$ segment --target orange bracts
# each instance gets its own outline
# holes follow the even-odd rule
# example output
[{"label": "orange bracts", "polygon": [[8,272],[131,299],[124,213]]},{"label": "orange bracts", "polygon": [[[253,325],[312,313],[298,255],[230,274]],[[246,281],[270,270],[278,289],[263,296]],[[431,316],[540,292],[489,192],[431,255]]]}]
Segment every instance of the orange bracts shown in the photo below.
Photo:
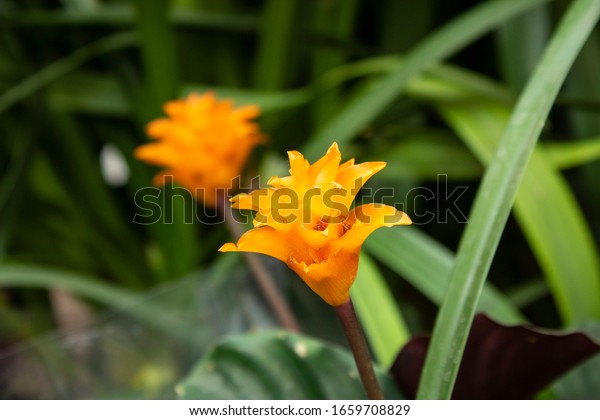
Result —
[{"label": "orange bracts", "polygon": [[169,118],[160,118],[149,123],[147,127],[148,136],[158,141],[140,146],[135,150],[135,157],[147,163],[166,168],[154,177],[154,184],[161,187],[169,177],[192,192],[197,199],[212,207],[216,206],[217,192],[230,188],[232,179],[239,175],[251,151],[263,138],[259,125],[251,121],[259,115],[261,110],[256,106],[246,106],[235,108],[230,100],[217,100],[212,92],[201,95],[191,93],[186,99],[167,102],[163,109]]},{"label": "orange bracts", "polygon": [[290,164],[290,176],[282,178],[274,177],[267,182],[271,187],[236,196],[231,200],[234,208],[255,210],[254,228],[243,235],[236,244],[228,243],[219,248],[221,252],[241,251],[256,252],[272,256],[284,262],[304,280],[310,288],[332,306],[337,306],[346,302],[357,272],[360,248],[368,235],[381,226],[408,225],[412,222],[406,214],[390,206],[379,204],[368,204],[349,209],[356,195],[369,178],[386,166],[385,162],[370,162],[355,164],[353,159],[341,164],[341,155],[337,144],[333,143],[326,155],[312,165],[297,151],[288,152]]}]

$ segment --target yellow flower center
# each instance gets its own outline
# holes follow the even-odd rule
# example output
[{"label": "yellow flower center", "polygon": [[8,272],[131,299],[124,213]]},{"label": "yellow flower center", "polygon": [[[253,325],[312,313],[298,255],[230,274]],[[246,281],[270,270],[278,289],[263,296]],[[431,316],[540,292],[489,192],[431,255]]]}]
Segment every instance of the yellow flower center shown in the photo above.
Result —
[{"label": "yellow flower center", "polygon": [[234,208],[255,210],[254,228],[242,236],[237,244],[229,243],[220,248],[221,252],[240,251],[257,252],[270,255],[284,262],[293,270],[318,294],[332,306],[342,305],[348,299],[349,291],[357,272],[359,252],[363,242],[375,229],[383,226],[406,225],[412,223],[407,215],[389,206],[374,204],[359,206],[349,210],[356,195],[367,180],[385,166],[385,162],[371,162],[355,164],[353,159],[342,164],[338,145],[334,143],[323,158],[310,165],[299,152],[289,152],[290,166],[290,176],[282,178],[273,177],[267,183],[272,187],[237,196],[232,199]]}]

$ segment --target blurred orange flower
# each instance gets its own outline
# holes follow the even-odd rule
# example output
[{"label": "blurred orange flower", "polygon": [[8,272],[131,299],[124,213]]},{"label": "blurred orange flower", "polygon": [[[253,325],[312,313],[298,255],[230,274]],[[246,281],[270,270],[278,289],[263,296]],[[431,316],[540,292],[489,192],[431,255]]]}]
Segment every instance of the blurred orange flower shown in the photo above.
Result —
[{"label": "blurred orange flower", "polygon": [[239,175],[253,147],[263,139],[259,126],[251,120],[260,114],[259,108],[253,105],[236,108],[230,100],[217,100],[213,92],[200,95],[192,93],[185,99],[166,102],[164,110],[168,117],[154,120],[147,125],[147,136],[158,140],[138,147],[134,153],[136,158],[150,164],[165,167],[154,178],[154,185],[162,186],[169,177],[191,191],[200,200],[212,208],[216,205],[217,191],[229,189],[232,179]]},{"label": "blurred orange flower", "polygon": [[337,144],[333,143],[326,155],[312,165],[297,151],[288,152],[290,164],[290,176],[282,178],[274,177],[267,182],[271,187],[236,196],[231,200],[234,208],[255,210],[254,228],[243,235],[236,244],[228,243],[219,248],[221,252],[242,251],[262,253],[276,258],[284,262],[306,282],[310,288],[332,306],[342,305],[349,299],[349,291],[357,273],[360,248],[367,237],[375,230],[383,226],[408,225],[412,222],[406,214],[390,206],[379,204],[368,204],[349,209],[356,195],[368,179],[385,167],[386,162],[370,162],[355,164],[353,159],[341,164],[341,155]]}]

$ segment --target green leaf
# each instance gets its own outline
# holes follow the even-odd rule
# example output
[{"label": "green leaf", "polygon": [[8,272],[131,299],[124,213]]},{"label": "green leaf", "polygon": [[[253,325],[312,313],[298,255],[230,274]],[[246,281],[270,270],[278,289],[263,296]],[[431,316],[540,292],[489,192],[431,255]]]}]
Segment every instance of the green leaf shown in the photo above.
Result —
[{"label": "green leaf", "polygon": [[514,16],[536,5],[543,3],[547,0],[522,0],[517,2],[512,0],[498,0],[484,3],[463,14],[428,37],[407,53],[406,59],[387,75],[375,81],[362,93],[341,110],[339,114],[308,140],[303,150],[307,159],[313,159],[323,153],[334,139],[342,146],[347,143],[378,116],[384,110],[392,104],[411,79],[453,54],[488,31]]},{"label": "green leaf", "polygon": [[[573,66],[571,73],[567,81],[565,90],[567,95],[580,98],[592,108],[579,108],[575,106],[569,109],[567,116],[569,125],[577,137],[584,137],[597,136],[600,131],[600,118],[598,118],[598,104],[600,100],[600,81],[597,76],[600,65],[600,29],[597,27],[584,46]],[[586,191],[586,201],[589,214],[600,214],[600,190],[595,187],[600,176],[600,163],[596,163],[582,169],[579,180],[585,187],[581,188]],[[598,238],[600,231],[600,221],[597,217],[590,221],[591,228]]]},{"label": "green leaf", "polygon": [[503,78],[515,90],[520,89],[525,85],[527,78],[531,73],[540,57],[551,33],[551,24],[550,7],[545,5],[534,9],[508,22],[497,31],[496,38],[498,47],[499,63],[501,67]]},{"label": "green leaf", "polygon": [[[127,4],[100,4],[92,9],[78,10],[20,10],[16,12],[6,11],[2,17],[2,23],[8,26],[19,26],[23,27],[32,26],[38,27],[43,26],[99,26],[130,27],[133,23],[135,17],[133,8]],[[236,32],[248,32],[256,29],[258,18],[253,14],[238,13],[234,14],[201,10],[194,10],[190,8],[174,8],[170,18],[171,23],[179,27],[209,29]]]},{"label": "green leaf", "polygon": [[71,75],[68,79],[60,80],[53,84],[49,90],[48,95],[49,101],[52,107],[63,111],[92,114],[99,116],[122,117],[130,117],[132,111],[129,103],[124,91],[115,79],[101,75],[82,71],[79,71]]},{"label": "green leaf", "polygon": [[267,114],[271,112],[299,106],[305,104],[311,97],[310,92],[306,90],[286,90],[273,91],[257,90],[199,85],[186,85],[182,90],[182,94],[186,95],[191,92],[197,92],[214,91],[219,98],[228,98],[233,100],[237,106],[244,105],[254,104],[259,106],[263,114]]},{"label": "green leaf", "polygon": [[559,169],[566,169],[587,164],[600,159],[600,137],[569,142],[546,142],[540,145],[547,161]]},{"label": "green leaf", "polygon": [[[111,257],[106,264],[112,269],[120,266],[124,268],[118,278],[126,284],[139,286],[144,283],[148,285],[152,280],[152,274],[148,269],[142,247],[135,235],[131,225],[121,212],[117,198],[105,183],[101,173],[97,150],[93,149],[86,129],[71,114],[48,111],[53,129],[58,133],[52,148],[48,148],[48,156],[59,183],[59,188],[63,188],[76,213],[80,212],[90,226],[89,231],[96,230],[90,240],[91,245],[97,242],[107,244],[98,248],[109,248],[103,254]],[[64,154],[65,149],[69,151],[68,157]]]},{"label": "green leaf", "polygon": [[[45,267],[35,272],[20,270],[0,271],[0,287],[17,296],[30,296],[23,292],[32,287],[67,289],[94,304],[94,322],[82,331],[48,331],[52,316],[46,315],[47,325],[42,334],[34,337],[32,331],[21,342],[12,344],[19,350],[2,352],[5,365],[18,364],[10,374],[0,374],[3,385],[0,390],[0,397],[6,398],[24,394],[22,384],[28,382],[26,395],[32,398],[94,398],[98,399],[119,398],[119,394],[130,392],[126,398],[175,398],[174,386],[183,372],[187,372],[212,342],[226,335],[275,326],[277,322],[265,306],[240,255],[227,254],[219,256],[209,269],[194,272],[148,291],[136,293],[110,285],[106,291],[107,281],[60,270],[50,270]],[[17,321],[26,324],[17,331],[22,334],[35,325],[23,310],[8,313],[0,306],[3,327],[13,320],[7,317],[17,315]],[[85,335],[85,347],[90,349],[86,357],[73,356],[82,348],[81,333]],[[0,329],[4,337],[18,338],[4,328]],[[36,369],[36,380],[31,382],[30,369]],[[86,381],[86,386],[82,388],[82,376]],[[98,290],[98,284],[106,290]]]},{"label": "green leaf", "polygon": [[265,2],[259,33],[259,45],[254,70],[254,86],[265,89],[279,89],[287,86],[295,68],[291,62],[293,55],[298,53],[294,46],[297,34],[301,1],[295,0],[269,0]]},{"label": "green leaf", "polygon": [[10,164],[3,175],[2,181],[0,184],[0,225],[4,227],[0,232],[0,261],[5,258],[5,254],[16,224],[15,221],[19,213],[19,208],[24,198],[25,186],[27,179],[26,175],[37,145],[37,140],[34,136],[38,133],[31,133],[22,140],[11,157]]},{"label": "green leaf", "polygon": [[511,302],[519,308],[525,308],[546,296],[549,295],[548,285],[541,277],[518,284],[509,289],[506,293]]},{"label": "green leaf", "polygon": [[147,80],[147,88],[152,93],[146,97],[155,103],[150,105],[159,110],[163,102],[171,100],[176,93],[179,81],[179,66],[174,33],[167,18],[170,11],[168,1],[164,0],[146,1],[138,0],[134,1],[136,13],[136,25],[140,43],[142,59]]},{"label": "green leaf", "polygon": [[[440,305],[443,301],[447,287],[447,283],[454,260],[452,252],[436,241],[414,227],[399,229],[380,229],[372,234],[364,244],[365,249],[371,254],[409,282],[435,304]],[[481,298],[478,304],[478,311],[484,312],[498,321],[507,324],[518,324],[524,322],[525,318],[513,304],[490,284],[485,284]]]},{"label": "green leaf", "polygon": [[[597,400],[600,393],[600,375],[597,374],[600,372],[600,355],[597,355],[578,366],[555,383],[552,389],[558,398],[566,400]],[[598,342],[600,342],[600,323],[587,323],[578,328],[588,334]]]},{"label": "green leaf", "polygon": [[[419,388],[418,397],[426,399],[448,399],[451,394],[479,297],[508,216],[543,124],[573,61],[595,25],[600,14],[600,0],[579,0],[574,2],[562,19],[560,24],[514,110],[510,120],[481,184],[471,214],[470,221],[462,237],[444,301],[439,311]],[[591,307],[587,304],[594,299],[589,297],[582,310],[576,309],[569,320],[576,319],[580,315],[590,314]],[[596,305],[593,315],[600,311],[600,305]],[[595,296],[600,300],[600,292]],[[553,240],[565,239],[559,237]]]},{"label": "green leaf", "polygon": [[0,288],[18,288],[61,289],[110,309],[112,314],[121,313],[134,319],[141,324],[163,333],[183,345],[201,346],[223,334],[272,325],[268,312],[259,305],[259,296],[253,294],[249,274],[246,268],[240,264],[241,256],[233,254],[220,256],[209,268],[192,272],[172,281],[167,285],[151,289],[148,293],[138,292],[110,284],[107,280],[86,274],[32,264],[27,265],[11,263],[0,266]]},{"label": "green leaf", "polygon": [[[564,146],[552,145],[546,150],[541,144],[534,150],[515,201],[515,214],[546,276],[565,322],[578,321],[600,317],[600,271],[598,254],[583,215],[567,183],[546,158],[548,149],[557,156],[552,150],[566,151],[555,164],[569,164],[581,159],[583,152],[593,152],[595,143],[568,143]],[[474,87],[474,83],[481,85],[484,80],[471,74],[472,83],[465,77],[461,80],[444,80],[442,72],[438,72],[439,79],[432,78],[421,87],[416,83],[411,86],[409,93],[428,97],[447,122],[474,152],[482,163],[489,164],[493,158],[498,142],[509,120],[510,110],[509,105],[488,96],[482,96],[480,90]]]},{"label": "green leaf", "polygon": [[0,96],[0,113],[2,113],[14,105],[81,66],[95,57],[128,47],[134,45],[136,41],[135,35],[130,32],[124,32],[111,35],[91,43],[77,50],[69,55],[54,62],[10,88]]},{"label": "green leaf", "polygon": [[126,311],[140,321],[146,324],[165,331],[171,331],[175,336],[182,337],[190,332],[185,325],[180,324],[180,331],[173,330],[173,325],[179,324],[167,313],[163,312],[139,299],[139,295],[132,291],[111,285],[105,280],[98,279],[91,276],[52,268],[32,265],[3,264],[0,268],[0,287],[42,288],[49,289],[53,288],[63,289],[79,296],[85,297],[112,308]]},{"label": "green leaf", "polygon": [[[300,335],[274,331],[232,337],[218,344],[202,358],[193,370],[175,389],[181,399],[249,399],[253,400],[268,399],[365,399],[366,395],[362,387],[352,355],[346,350]],[[398,399],[402,398],[389,377],[379,370],[378,375],[387,399]]]},{"label": "green leaf", "polygon": [[478,179],[483,172],[482,166],[465,146],[459,142],[455,136],[446,132],[432,132],[428,131],[407,136],[400,141],[398,140],[383,152],[373,154],[364,160],[383,161],[388,163],[387,168],[378,175],[379,180],[417,179],[435,181],[441,173],[447,175],[449,180],[471,180]]},{"label": "green leaf", "polygon": [[[353,37],[359,10],[359,0],[334,0],[323,2],[316,2],[314,8],[311,21],[311,33],[318,38],[336,40],[340,45],[353,43]],[[312,60],[311,71],[314,79],[319,77],[325,72],[346,62],[348,58],[349,51],[341,46],[334,48],[326,42],[315,44],[311,50]],[[329,119],[343,100],[341,89],[335,89],[326,93],[312,104],[311,108],[312,120],[316,126]]]},{"label": "green leaf", "polygon": [[[161,115],[163,103],[173,99],[176,95],[181,84],[176,41],[174,30],[168,18],[170,11],[169,2],[165,0],[146,1],[135,0],[136,26],[139,36],[142,61],[144,66],[146,81],[140,97],[136,98],[136,108],[139,122],[145,125],[152,119]],[[199,248],[199,243],[194,226],[184,220],[188,211],[197,204],[191,193],[178,193],[176,188],[166,187],[161,192],[164,196],[162,212],[173,217],[172,223],[153,223],[149,228],[159,241],[165,257],[167,272],[172,276],[179,276],[189,271],[194,265],[196,261],[195,249]]]},{"label": "green leaf", "polygon": [[392,364],[400,349],[410,339],[410,334],[405,323],[400,310],[383,277],[375,264],[366,254],[361,253],[358,274],[351,290],[351,296],[361,323],[377,361],[383,368],[388,369]]}]

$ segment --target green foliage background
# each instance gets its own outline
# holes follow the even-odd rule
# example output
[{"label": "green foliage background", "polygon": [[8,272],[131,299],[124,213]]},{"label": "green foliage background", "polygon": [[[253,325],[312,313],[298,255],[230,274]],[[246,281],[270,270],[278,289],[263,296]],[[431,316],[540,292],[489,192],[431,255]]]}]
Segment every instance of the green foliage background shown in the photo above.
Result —
[{"label": "green foliage background", "polygon": [[[286,170],[285,151],[295,148],[314,160],[336,139],[345,158],[388,161],[388,167],[369,184],[394,193],[383,201],[401,204],[417,224],[409,228],[381,229],[366,241],[353,296],[376,360],[385,370],[411,335],[433,329],[437,309],[444,303],[450,277],[469,304],[447,299],[444,320],[462,314],[470,303],[504,324],[524,323],[564,329],[585,325],[593,332],[600,316],[600,270],[597,245],[600,234],[600,163],[600,34],[593,28],[600,2],[593,0],[398,1],[394,0],[62,0],[3,0],[0,4],[0,340],[0,388],[4,398],[173,398],[180,382],[202,358],[195,372],[215,360],[245,361],[243,352],[227,358],[246,336],[227,342],[228,335],[249,333],[248,343],[272,343],[278,336],[252,334],[277,327],[240,256],[218,255],[217,248],[230,238],[223,225],[188,199],[173,198],[175,191],[162,191],[157,202],[167,223],[135,224],[136,192],[150,185],[154,170],[132,159],[132,149],[147,141],[143,125],[161,115],[161,103],[192,91],[212,90],[239,103],[258,103],[264,111],[260,122],[270,141],[253,154],[246,173],[268,177]],[[253,381],[280,381],[294,396],[321,397],[355,396],[352,381],[347,393],[329,393],[324,368],[345,343],[332,311],[279,262],[264,258],[302,324],[311,351],[306,362],[278,355],[301,372],[317,372],[311,382],[297,384],[298,371],[281,371],[280,378],[264,369],[232,373],[245,386]],[[597,398],[600,384],[588,373],[600,363],[596,357],[544,395],[557,398]],[[468,187],[457,203],[464,216],[481,224],[459,247],[466,224],[452,217],[442,196],[427,200],[418,194],[426,188],[439,194],[440,179],[447,180],[447,189]],[[100,157],[109,147],[121,153],[130,176],[118,185],[107,184]],[[552,69],[578,53],[575,39],[586,40],[566,78],[545,79],[535,68],[542,55]],[[476,247],[494,261],[479,271],[483,291],[466,280],[478,261]],[[249,397],[231,390],[248,388],[218,382],[211,397]],[[476,196],[499,198],[483,209],[470,212]],[[517,146],[506,149],[505,171],[496,152],[499,144]],[[560,89],[557,97],[538,102],[535,94]],[[517,119],[525,127],[541,128],[540,141],[535,130],[515,132]],[[572,3],[572,18],[559,23]],[[293,353],[298,345],[279,337]],[[534,106],[527,110],[514,106],[528,101]],[[552,38],[556,48],[543,53]],[[513,209],[506,225],[502,214]],[[460,264],[453,270],[457,250]]]}]

